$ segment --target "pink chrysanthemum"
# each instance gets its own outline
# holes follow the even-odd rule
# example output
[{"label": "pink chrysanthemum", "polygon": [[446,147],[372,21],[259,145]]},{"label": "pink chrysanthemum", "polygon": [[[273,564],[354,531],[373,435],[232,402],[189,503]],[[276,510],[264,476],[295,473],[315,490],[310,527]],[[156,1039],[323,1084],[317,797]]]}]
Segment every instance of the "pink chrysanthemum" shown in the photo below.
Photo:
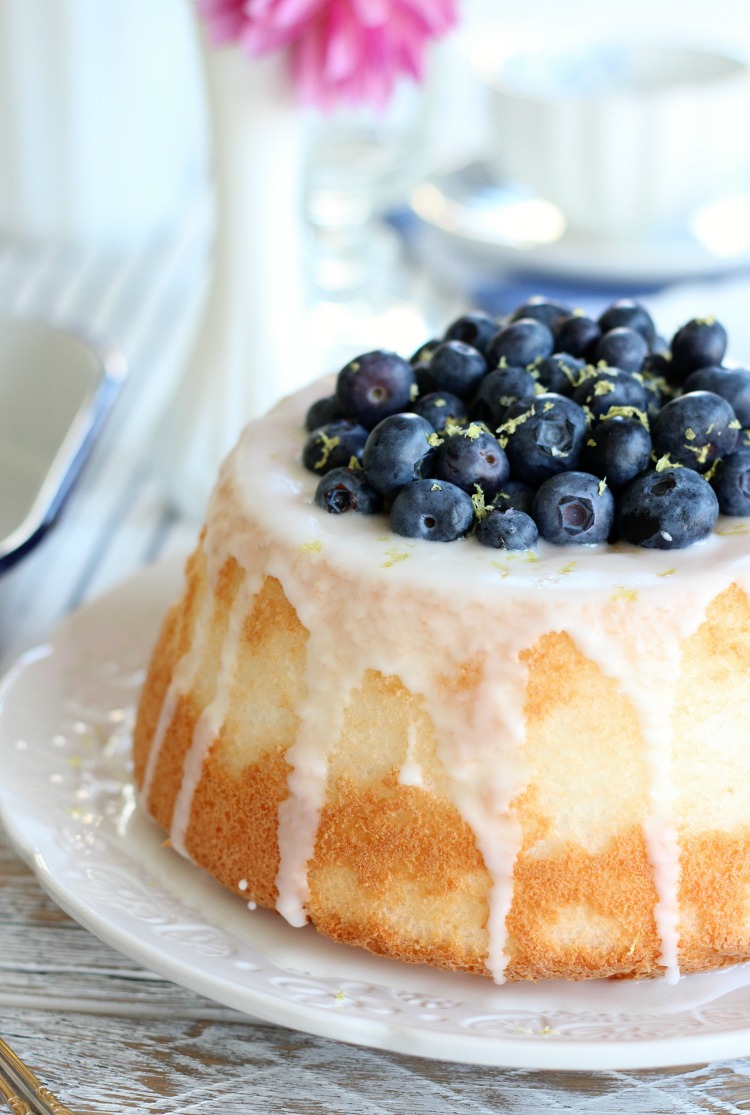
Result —
[{"label": "pink chrysanthemum", "polygon": [[289,47],[293,80],[301,100],[326,108],[340,102],[353,103],[367,101],[382,106],[388,100],[398,77],[405,74],[418,81],[422,75],[426,42],[447,32],[456,23],[455,0],[199,0],[198,11],[208,23],[212,39],[217,45],[237,41],[252,57]]}]

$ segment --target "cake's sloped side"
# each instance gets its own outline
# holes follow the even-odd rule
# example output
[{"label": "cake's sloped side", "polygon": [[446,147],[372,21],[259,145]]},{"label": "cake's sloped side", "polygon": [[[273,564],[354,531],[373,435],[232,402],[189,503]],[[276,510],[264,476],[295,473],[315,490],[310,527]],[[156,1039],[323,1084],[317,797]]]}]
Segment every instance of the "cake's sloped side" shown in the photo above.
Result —
[{"label": "cake's sloped side", "polygon": [[321,815],[314,855],[308,867],[311,896],[309,915],[319,929],[336,939],[405,960],[482,973],[487,949],[487,897],[490,881],[471,831],[447,793],[448,778],[439,760],[434,727],[421,699],[408,691],[398,678],[370,670],[350,696],[340,737],[331,745],[326,800]]},{"label": "cake's sloped side", "polygon": [[[143,691],[135,742],[136,777],[151,813],[191,857],[242,897],[273,909],[277,900],[279,806],[288,798],[289,750],[295,743],[305,688],[308,635],[277,578],[262,575],[249,595],[240,564],[228,557],[211,584],[201,549],[188,563],[185,596],[168,615]],[[527,671],[525,756],[529,783],[511,807],[521,833],[505,942],[508,979],[627,977],[655,975],[663,970],[655,910],[660,898],[645,836],[653,801],[653,772],[636,715],[618,683],[582,653],[568,633],[551,631],[522,654]],[[396,958],[488,975],[488,898],[492,885],[472,830],[456,806],[453,772],[445,767],[436,727],[423,697],[408,690],[398,677],[367,669],[351,692],[338,695],[346,708],[335,738],[328,740],[325,794],[308,875],[308,914],[319,930],[340,941]],[[703,624],[685,644],[676,707],[671,793],[680,841],[680,959],[683,970],[699,970],[750,957],[750,833],[745,819],[750,782],[750,752],[738,745],[750,720],[750,607],[744,593],[734,587],[715,599]],[[484,680],[475,662],[460,673],[461,699],[468,703]],[[230,697],[219,723],[213,717],[223,686]]]},{"label": "cake's sloped side", "polygon": [[192,799],[189,824],[185,838],[185,849],[192,858],[230,888],[263,905],[273,907],[277,899],[276,880],[279,865],[278,812],[280,802],[287,796],[288,766],[284,755],[295,739],[298,722],[296,709],[303,691],[306,634],[275,578],[267,577],[244,621],[232,680],[229,713],[217,738],[213,739]]},{"label": "cake's sloped side", "polygon": [[658,969],[660,948],[653,912],[658,897],[642,829],[649,812],[648,775],[637,719],[615,682],[583,655],[566,633],[549,633],[524,655],[528,665],[525,754],[531,770],[530,784],[516,805],[525,838],[515,866],[513,903],[508,919],[510,960],[506,974],[509,978],[576,978],[652,974]]},{"label": "cake's sloped side", "polygon": [[[158,823],[168,831],[172,829],[174,811],[186,763],[197,730],[201,712],[209,705],[215,694],[231,607],[242,580],[242,568],[231,558],[223,565],[213,590],[208,581],[205,558],[200,547],[188,562],[184,600],[170,611],[142,695],[135,732],[136,780],[148,788],[148,808]],[[163,693],[160,702],[154,695]]]},{"label": "cake's sloped side", "polygon": [[708,609],[705,621],[685,644],[675,719],[674,782],[682,852],[680,890],[681,926],[681,968],[685,971],[703,970],[737,959],[746,959],[750,951],[750,749],[747,744],[750,721],[750,605],[746,593],[734,585],[716,597]]},{"label": "cake's sloped side", "polygon": [[[165,705],[179,664],[190,660],[196,640],[196,627],[208,590],[203,553],[200,545],[186,563],[184,595],[169,610],[153,653],[139,702],[134,733],[134,772],[137,785],[142,789],[148,783],[150,792],[146,804],[151,815],[166,831],[170,830],[175,797],[181,781],[184,758],[190,746],[197,718],[188,711],[186,697],[180,697],[171,711]],[[168,719],[163,728],[170,743],[159,746],[159,725]]]}]

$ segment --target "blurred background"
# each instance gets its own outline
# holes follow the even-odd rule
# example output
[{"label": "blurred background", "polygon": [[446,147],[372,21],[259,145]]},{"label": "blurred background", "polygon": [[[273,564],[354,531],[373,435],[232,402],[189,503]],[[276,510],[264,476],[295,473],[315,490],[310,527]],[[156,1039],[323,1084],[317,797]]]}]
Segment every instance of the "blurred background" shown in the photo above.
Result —
[{"label": "blurred background", "polygon": [[[580,0],[513,5],[496,0],[460,0],[458,26],[429,48],[424,81],[400,85],[386,109],[302,109],[293,102],[281,57],[250,61],[235,48],[207,48],[190,0],[0,0],[0,316],[82,336],[98,356],[105,384],[61,374],[45,391],[27,372],[38,350],[0,338],[0,441],[0,507],[11,508],[1,526],[0,633],[6,647],[136,565],[192,538],[218,465],[243,423],[287,392],[374,346],[410,353],[470,305],[502,316],[532,294],[545,294],[594,315],[618,296],[645,300],[666,337],[695,313],[714,313],[730,331],[730,355],[740,364],[750,361],[750,14],[746,0],[716,0],[710,5],[635,0],[627,6]],[[37,547],[85,464],[63,533]],[[48,411],[74,415],[55,445]]]}]

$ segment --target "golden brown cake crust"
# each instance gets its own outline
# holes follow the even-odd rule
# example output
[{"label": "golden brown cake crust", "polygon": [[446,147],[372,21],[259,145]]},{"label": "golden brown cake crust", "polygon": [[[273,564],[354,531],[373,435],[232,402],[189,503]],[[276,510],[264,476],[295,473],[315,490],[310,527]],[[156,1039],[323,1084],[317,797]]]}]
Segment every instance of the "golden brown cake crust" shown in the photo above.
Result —
[{"label": "golden brown cake crust", "polygon": [[[513,872],[513,898],[507,918],[507,979],[634,977],[659,975],[661,942],[653,914],[658,895],[644,831],[648,778],[637,720],[626,698],[565,632],[548,632],[523,654],[527,667],[525,756],[532,778],[512,807],[523,837]],[[320,931],[339,941],[398,959],[487,975],[489,876],[471,830],[448,793],[428,708],[397,677],[369,670],[350,696],[340,738],[330,741],[330,771],[312,859],[308,866],[308,915]],[[191,804],[184,845],[191,857],[239,895],[273,909],[277,898],[279,804],[288,796],[286,753],[296,737],[308,635],[277,578],[267,576],[243,621],[229,716],[210,747]],[[196,679],[175,704],[149,783],[147,810],[168,833],[197,723],[213,695],[229,615],[241,586],[242,568],[229,558],[212,588],[201,546],[187,564],[185,596],[169,611],[144,684],[135,733],[135,776],[142,788],[169,685],[189,649],[207,593],[213,600]],[[683,817],[680,833],[680,963],[683,971],[701,971],[750,957],[750,834],[741,813],[699,831],[691,797],[700,774],[690,764],[704,761],[699,730],[677,767],[677,801]],[[728,693],[749,704],[750,610],[745,593],[734,585],[713,601],[705,621],[684,647],[685,680],[678,692],[677,723],[701,721],[705,703]],[[470,701],[485,669],[481,657],[468,660],[459,676],[449,679],[459,700]],[[410,748],[429,775],[422,786],[404,784],[401,775]]]}]

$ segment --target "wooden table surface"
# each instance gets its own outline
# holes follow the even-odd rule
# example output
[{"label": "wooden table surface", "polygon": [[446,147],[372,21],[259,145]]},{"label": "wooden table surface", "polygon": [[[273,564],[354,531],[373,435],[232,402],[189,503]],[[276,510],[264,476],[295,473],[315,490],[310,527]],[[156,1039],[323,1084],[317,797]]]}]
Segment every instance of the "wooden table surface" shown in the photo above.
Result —
[{"label": "wooden table surface", "polygon": [[[673,1070],[573,1073],[489,1069],[422,1059],[349,1046],[259,1022],[218,1005],[146,971],[95,938],[57,908],[0,833],[0,1034],[74,1113],[99,1113],[318,1112],[333,1115],[425,1115],[568,1112],[614,1115],[626,1111],[665,1115],[750,1112],[750,1058]],[[132,371],[121,401],[61,522],[35,554],[0,581],[0,665],[6,666],[20,649],[39,640],[65,613],[162,553],[189,545],[195,530],[165,505],[148,451],[189,339],[189,323],[199,297],[198,273],[205,248],[205,219],[199,217],[166,252],[145,252],[116,266],[92,256],[0,246],[0,312],[31,314],[56,323],[86,323],[122,344]]]}]

